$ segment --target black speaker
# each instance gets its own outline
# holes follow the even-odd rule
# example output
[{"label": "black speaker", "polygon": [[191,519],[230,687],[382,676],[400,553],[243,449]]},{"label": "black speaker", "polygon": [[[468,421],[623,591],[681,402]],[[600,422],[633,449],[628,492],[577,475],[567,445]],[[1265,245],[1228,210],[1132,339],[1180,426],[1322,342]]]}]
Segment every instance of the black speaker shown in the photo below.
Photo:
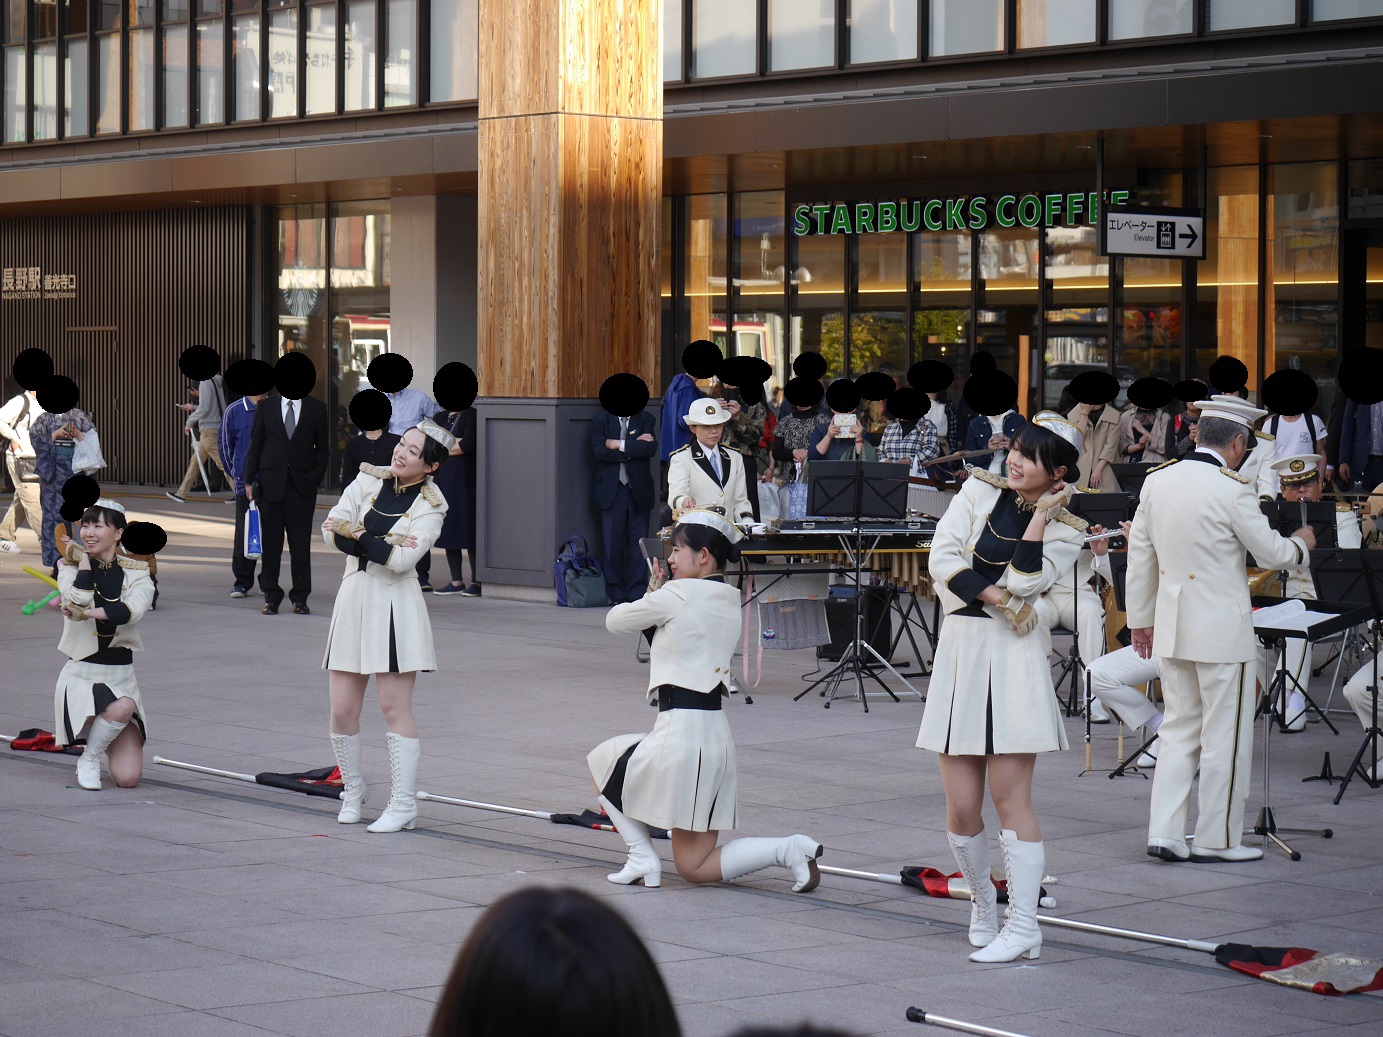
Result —
[{"label": "black speaker", "polygon": [[[817,646],[817,658],[839,661],[855,633],[854,625],[855,589],[837,587],[832,589],[825,603],[830,644]],[[861,610],[864,640],[881,655],[888,659],[892,638],[892,627],[890,603],[894,590],[888,587],[866,587]]]}]

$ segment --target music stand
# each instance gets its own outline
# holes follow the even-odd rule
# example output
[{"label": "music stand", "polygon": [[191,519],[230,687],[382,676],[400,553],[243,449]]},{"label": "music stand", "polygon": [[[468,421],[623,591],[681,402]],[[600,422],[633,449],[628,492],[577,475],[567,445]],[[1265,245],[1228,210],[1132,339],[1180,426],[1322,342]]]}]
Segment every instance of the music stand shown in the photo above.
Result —
[{"label": "music stand", "polygon": [[[1372,635],[1373,653],[1373,680],[1368,689],[1372,699],[1371,725],[1365,732],[1363,741],[1342,779],[1341,786],[1333,802],[1338,806],[1357,769],[1369,788],[1379,788],[1383,783],[1372,776],[1378,774],[1379,743],[1383,738],[1378,712],[1379,684],[1379,622],[1383,620],[1383,592],[1379,586],[1379,573],[1373,566],[1377,564],[1365,549],[1341,549],[1333,551],[1312,551],[1311,565],[1318,593],[1333,600],[1365,606],[1370,609],[1374,620]],[[1371,771],[1362,770],[1362,759],[1373,746]]]},{"label": "music stand", "polygon": [[1335,549],[1338,545],[1338,530],[1335,514],[1336,507],[1333,501],[1305,501],[1265,500],[1260,502],[1260,509],[1274,529],[1282,536],[1289,537],[1302,527],[1309,525],[1314,533],[1318,549]]},{"label": "music stand", "polygon": [[911,689],[906,679],[863,636],[863,527],[865,517],[887,521],[902,521],[906,516],[908,468],[887,462],[815,461],[809,467],[808,513],[814,516],[844,518],[851,520],[854,540],[854,636],[843,652],[838,664],[793,698],[797,701],[819,686],[827,683],[825,708],[829,708],[840,685],[848,674],[853,674],[857,687],[857,695],[865,711],[869,710],[863,678],[867,674],[896,702],[901,701],[876,672],[876,666],[886,669]]},{"label": "music stand", "polygon": [[1114,463],[1109,466],[1110,470],[1126,493],[1136,500],[1141,494],[1141,487],[1147,475],[1157,464],[1151,463],[1139,462],[1137,463]]},{"label": "music stand", "polygon": [[[1301,860],[1301,854],[1282,839],[1278,833],[1318,835],[1330,839],[1334,832],[1328,828],[1319,830],[1278,827],[1270,802],[1270,744],[1276,709],[1274,698],[1282,698],[1284,710],[1287,691],[1286,668],[1286,644],[1289,639],[1302,639],[1312,644],[1356,624],[1366,618],[1366,609],[1349,602],[1342,603],[1312,600],[1309,610],[1328,614],[1327,618],[1319,620],[1304,628],[1282,626],[1276,627],[1255,623],[1254,632],[1261,641],[1271,644],[1279,659],[1278,672],[1260,699],[1255,715],[1264,717],[1263,754],[1263,804],[1255,824],[1243,833],[1263,836],[1266,844],[1269,839],[1294,861]],[[1278,604],[1295,599],[1255,596],[1250,599],[1255,608]]]}]

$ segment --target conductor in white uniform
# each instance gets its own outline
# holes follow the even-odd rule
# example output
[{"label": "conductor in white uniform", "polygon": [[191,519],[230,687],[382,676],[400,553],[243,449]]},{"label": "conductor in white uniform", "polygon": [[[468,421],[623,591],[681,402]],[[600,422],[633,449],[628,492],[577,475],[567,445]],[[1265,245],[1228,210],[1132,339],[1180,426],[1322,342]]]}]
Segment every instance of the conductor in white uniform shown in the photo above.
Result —
[{"label": "conductor in white uniform", "polygon": [[752,520],[752,509],[747,493],[742,455],[721,445],[725,425],[732,415],[713,398],[699,398],[692,403],[683,419],[694,437],[691,443],[670,454],[668,483],[670,508],[675,511],[696,508],[719,508],[732,523]]},{"label": "conductor in white uniform", "polygon": [[[1256,692],[1252,664],[1257,656],[1244,558],[1246,548],[1262,566],[1287,567],[1304,563],[1316,540],[1308,527],[1285,539],[1273,530],[1260,510],[1252,481],[1236,472],[1253,436],[1252,423],[1266,413],[1240,400],[1219,397],[1194,404],[1201,410],[1197,448],[1182,461],[1164,464],[1147,475],[1131,532],[1127,584],[1128,623],[1139,657],[1161,657],[1166,718],[1160,728],[1161,748],[1151,795],[1148,854],[1167,861],[1241,861],[1261,858],[1262,850],[1241,845],[1244,812],[1250,776]],[[1186,829],[1191,787],[1199,766],[1200,777],[1194,849],[1187,848]]]}]

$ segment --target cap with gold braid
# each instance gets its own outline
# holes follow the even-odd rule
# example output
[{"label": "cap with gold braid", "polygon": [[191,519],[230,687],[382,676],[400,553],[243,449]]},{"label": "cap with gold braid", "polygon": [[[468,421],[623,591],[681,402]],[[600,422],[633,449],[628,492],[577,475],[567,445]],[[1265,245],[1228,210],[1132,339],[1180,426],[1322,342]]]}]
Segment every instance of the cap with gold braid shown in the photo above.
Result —
[{"label": "cap with gold braid", "polygon": [[738,528],[724,516],[716,512],[702,509],[691,509],[681,513],[677,520],[677,524],[702,525],[715,530],[720,533],[733,545],[743,539],[743,535]]},{"label": "cap with gold braid", "polygon": [[1040,412],[1031,419],[1031,423],[1050,431],[1069,443],[1079,452],[1083,452],[1084,446],[1084,437],[1078,428],[1064,417],[1055,411],[1045,410]]},{"label": "cap with gold braid", "polygon": [[449,451],[457,444],[457,438],[447,430],[430,419],[425,418],[415,426],[427,436],[442,445]]},{"label": "cap with gold braid", "polygon": [[1271,464],[1271,469],[1277,473],[1282,485],[1289,486],[1306,484],[1316,481],[1319,477],[1319,457],[1315,454],[1302,454],[1283,458]]}]

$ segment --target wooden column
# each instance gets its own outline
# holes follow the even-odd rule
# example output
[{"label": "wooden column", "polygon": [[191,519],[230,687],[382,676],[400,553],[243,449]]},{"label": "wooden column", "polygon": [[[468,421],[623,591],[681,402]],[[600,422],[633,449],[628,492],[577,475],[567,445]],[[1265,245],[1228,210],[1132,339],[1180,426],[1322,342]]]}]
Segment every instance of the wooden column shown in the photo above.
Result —
[{"label": "wooden column", "polygon": [[661,4],[652,0],[480,0],[479,244],[478,373],[485,396],[544,399],[595,397],[605,376],[623,369],[641,375],[657,393],[660,328],[659,257],[662,142]]}]

